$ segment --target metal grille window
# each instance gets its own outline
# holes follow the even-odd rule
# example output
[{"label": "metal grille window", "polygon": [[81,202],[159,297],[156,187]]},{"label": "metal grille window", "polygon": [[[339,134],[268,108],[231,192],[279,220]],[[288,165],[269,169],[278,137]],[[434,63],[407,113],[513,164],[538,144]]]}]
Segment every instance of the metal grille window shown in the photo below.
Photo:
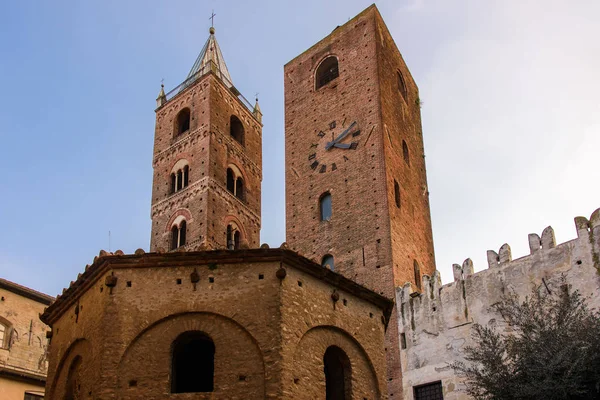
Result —
[{"label": "metal grille window", "polygon": [[442,385],[441,381],[437,382],[419,386],[414,388],[414,400],[443,400],[443,396]]}]

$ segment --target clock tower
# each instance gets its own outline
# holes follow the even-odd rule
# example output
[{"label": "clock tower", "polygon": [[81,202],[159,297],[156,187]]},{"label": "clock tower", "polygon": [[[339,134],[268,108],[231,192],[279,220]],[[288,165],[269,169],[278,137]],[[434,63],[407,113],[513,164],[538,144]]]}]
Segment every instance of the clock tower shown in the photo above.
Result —
[{"label": "clock tower", "polygon": [[225,248],[234,249],[259,246],[262,167],[262,114],[257,103],[251,106],[234,86],[215,36],[215,29],[210,27],[210,35],[185,81],[167,94],[161,89],[157,102],[153,165],[154,169],[151,214],[152,218],[151,251],[184,249],[188,250]]},{"label": "clock tower", "polygon": [[[395,289],[409,282],[420,291],[422,274],[432,274],[435,270],[432,232],[426,175],[418,89],[376,6],[372,5],[347,23],[334,29],[331,34],[285,65],[286,221],[287,243],[296,251],[387,297],[395,298]],[[400,342],[397,321],[399,310],[392,314],[386,335],[388,374],[388,392],[396,398],[401,397]]]}]

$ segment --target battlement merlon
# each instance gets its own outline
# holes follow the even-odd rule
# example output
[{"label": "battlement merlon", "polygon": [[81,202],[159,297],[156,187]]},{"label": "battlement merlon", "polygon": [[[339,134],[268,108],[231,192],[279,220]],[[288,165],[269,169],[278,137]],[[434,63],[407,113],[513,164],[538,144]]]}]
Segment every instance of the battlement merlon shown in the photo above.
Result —
[{"label": "battlement merlon", "polygon": [[474,344],[472,338],[472,328],[475,323],[485,326],[492,323],[501,324],[503,319],[492,310],[492,305],[499,301],[507,294],[513,294],[521,298],[531,295],[532,289],[551,293],[567,283],[569,291],[579,291],[586,299],[590,308],[600,309],[600,208],[589,217],[575,217],[578,238],[556,245],[553,228],[547,227],[541,235],[529,234],[530,255],[513,260],[509,245],[505,244],[497,251],[487,251],[489,268],[475,273],[471,259],[453,265],[454,281],[442,286],[439,270],[429,276],[423,276],[421,290],[408,283],[396,290],[396,303],[399,311],[398,330],[405,345],[401,351],[401,358],[404,388],[408,388],[441,380],[444,390],[444,398],[448,400],[464,399],[464,383],[462,378],[454,374],[448,364],[457,361],[464,361],[464,348]]},{"label": "battlement merlon", "polygon": [[[579,216],[574,218],[577,234],[577,238],[567,242],[557,245],[553,228],[549,226],[544,229],[541,235],[533,233],[528,235],[530,254],[513,261],[510,245],[504,243],[497,252],[491,249],[487,251],[488,268],[510,268],[513,263],[525,264],[529,263],[533,267],[541,261],[533,255],[557,248],[574,247],[580,242],[589,244],[591,252],[591,264],[600,272],[600,207],[592,213],[589,219]],[[487,269],[474,274],[474,267],[472,259],[468,258],[461,264],[453,264],[453,272],[454,282],[461,281],[472,275],[486,273]],[[432,278],[425,274],[422,278],[423,295],[431,295],[429,288],[433,281],[441,280],[440,274],[437,270]],[[397,290],[401,292],[399,300],[407,301],[417,293],[408,281],[403,287]],[[453,285],[449,284],[443,287]],[[583,265],[583,260],[576,260],[581,261]]]}]

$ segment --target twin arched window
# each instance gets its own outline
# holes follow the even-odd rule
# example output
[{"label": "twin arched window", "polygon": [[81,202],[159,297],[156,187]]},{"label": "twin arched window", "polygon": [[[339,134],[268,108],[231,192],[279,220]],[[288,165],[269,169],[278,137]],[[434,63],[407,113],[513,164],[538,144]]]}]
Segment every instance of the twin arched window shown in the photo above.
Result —
[{"label": "twin arched window", "polygon": [[315,88],[318,89],[324,86],[335,79],[339,76],[338,59],[334,56],[329,56],[322,61],[318,67],[316,71],[315,80]]},{"label": "twin arched window", "polygon": [[328,192],[324,192],[321,196],[319,200],[320,212],[320,220],[323,221],[327,221],[331,220],[332,214],[332,205],[331,194]]},{"label": "twin arched window", "polygon": [[190,166],[186,165],[181,168],[171,173],[170,178],[171,176],[171,183],[170,187],[171,189],[171,193],[174,193],[188,186],[189,182],[189,167]]},{"label": "twin arched window", "polygon": [[324,364],[324,370],[326,386],[326,400],[348,400],[352,398],[352,390],[351,383],[352,381],[350,360],[345,352],[340,348],[336,346],[329,346],[326,351],[323,358]]},{"label": "twin arched window", "polygon": [[236,168],[229,167],[227,170],[227,190],[240,200],[245,201],[245,189],[243,179],[240,171]]},{"label": "twin arched window", "polygon": [[231,137],[241,144],[244,145],[244,139],[245,134],[244,127],[242,123],[239,118],[234,115],[233,114],[230,118],[230,133]]},{"label": "twin arched window", "polygon": [[171,250],[174,250],[185,245],[186,244],[187,224],[185,220],[182,220],[178,225],[174,225],[171,229]]},{"label": "twin arched window", "polygon": [[171,393],[214,392],[214,366],[215,346],[213,340],[207,335],[198,331],[190,331],[182,334],[177,338],[173,344],[171,383]]},{"label": "twin arched window", "polygon": [[227,230],[226,234],[227,238],[227,248],[230,250],[236,250],[240,248],[241,238],[241,234],[239,229],[235,223],[232,223],[227,226]]},{"label": "twin arched window", "polygon": [[190,124],[191,114],[189,108],[183,108],[177,115],[176,119],[174,136],[178,136],[190,130]]}]

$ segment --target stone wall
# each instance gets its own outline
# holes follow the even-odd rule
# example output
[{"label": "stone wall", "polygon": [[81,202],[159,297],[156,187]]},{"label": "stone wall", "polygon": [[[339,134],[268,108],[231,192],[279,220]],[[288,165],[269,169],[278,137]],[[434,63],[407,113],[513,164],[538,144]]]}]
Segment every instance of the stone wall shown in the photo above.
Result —
[{"label": "stone wall", "polygon": [[5,326],[4,340],[0,349],[0,398],[4,400],[22,400],[25,392],[43,394],[47,368],[47,345],[46,332],[49,328],[39,320],[39,314],[43,312],[45,308],[54,298],[0,278],[0,323]]},{"label": "stone wall", "polygon": [[[378,399],[386,396],[384,333],[393,305],[390,301],[287,250],[268,249],[233,251],[181,252],[164,254],[110,255],[104,252],[41,317],[52,325],[52,336],[47,392],[50,399],[61,399],[73,384],[84,398],[105,399],[167,399],[171,398],[218,399],[305,399],[324,398],[323,354],[331,344],[343,349],[350,359],[352,372],[352,399]],[[171,394],[171,360],[174,341],[180,334],[191,331],[203,332],[213,340],[215,346],[214,393]],[[331,295],[335,292],[339,296],[336,302]]]},{"label": "stone wall", "polygon": [[535,290],[551,290],[561,285],[564,278],[572,291],[577,290],[588,299],[591,307],[600,309],[600,208],[594,212],[589,220],[583,217],[574,218],[578,238],[556,246],[553,229],[548,226],[541,235],[529,234],[530,255],[512,261],[509,244],[503,245],[498,252],[488,251],[488,269],[473,274],[473,263],[468,258],[462,265],[454,264],[454,282],[442,286],[439,272],[423,277],[423,293],[418,294],[410,283],[398,289],[396,296],[401,313],[399,329],[406,342],[406,348],[401,351],[405,400],[413,400],[413,386],[439,381],[443,384],[445,400],[468,399],[461,381],[447,364],[463,359],[464,347],[472,344],[471,331],[474,323],[485,325],[501,317],[490,311],[490,306],[499,300],[505,293],[514,293],[523,298]]}]

